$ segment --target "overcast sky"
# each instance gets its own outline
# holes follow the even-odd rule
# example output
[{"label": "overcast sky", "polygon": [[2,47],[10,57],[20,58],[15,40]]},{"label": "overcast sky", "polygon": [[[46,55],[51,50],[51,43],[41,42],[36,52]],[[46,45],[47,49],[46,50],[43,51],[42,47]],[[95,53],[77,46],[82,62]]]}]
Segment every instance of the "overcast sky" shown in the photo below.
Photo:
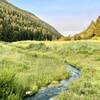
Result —
[{"label": "overcast sky", "polygon": [[100,0],[7,0],[10,2],[18,7],[19,7],[26,10],[31,12],[36,15],[43,20],[47,22],[51,25],[55,27],[58,31],[64,35],[75,33],[79,32],[86,28],[90,23],[91,21],[96,19],[100,14]]}]

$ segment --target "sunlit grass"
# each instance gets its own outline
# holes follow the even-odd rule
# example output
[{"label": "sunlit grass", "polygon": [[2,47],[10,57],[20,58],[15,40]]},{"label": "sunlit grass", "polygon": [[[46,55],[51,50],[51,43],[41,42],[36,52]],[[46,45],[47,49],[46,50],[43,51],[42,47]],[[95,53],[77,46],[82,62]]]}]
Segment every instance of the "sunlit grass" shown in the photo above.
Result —
[{"label": "sunlit grass", "polygon": [[72,83],[69,89],[69,91],[64,92],[66,93],[61,93],[61,95],[59,97],[60,100],[99,100],[100,96],[100,43],[99,41],[95,42],[93,41],[87,42],[87,41],[85,42],[75,43],[70,47],[71,49],[71,54],[68,54],[67,59],[68,62],[76,66],[80,69],[81,73],[81,74],[80,78],[76,80],[76,81]]},{"label": "sunlit grass", "polygon": [[[42,87],[52,83],[54,81],[58,81],[68,77],[68,75],[65,71],[64,67],[64,63],[63,61],[58,54],[52,52],[52,48],[47,46],[43,43],[21,42],[17,42],[15,43],[7,43],[9,44],[4,43],[0,43],[0,72],[1,70],[0,75],[1,75],[0,80],[0,97],[4,99],[14,98],[17,100],[23,98],[21,97],[25,95],[25,92],[29,91],[33,91],[31,92],[34,93],[38,91],[38,89]],[[3,79],[1,78],[4,77]],[[1,85],[2,84],[4,85]],[[9,85],[10,84],[12,85]]]},{"label": "sunlit grass", "polygon": [[[26,91],[32,91],[33,94],[37,92],[39,88],[47,85],[52,83],[54,81],[58,81],[65,78],[69,75],[65,73],[64,68],[64,61],[68,61],[67,62],[76,66],[80,69],[81,73],[81,77],[71,84],[69,91],[67,91],[59,96],[59,99],[64,100],[93,100],[98,100],[100,92],[100,64],[100,41],[90,40],[86,41],[73,41],[69,42],[63,41],[44,42],[34,41],[23,41],[10,43],[0,42],[0,76],[0,84],[4,84],[3,87],[0,85],[0,90],[4,90],[0,92],[0,97],[5,97],[9,99],[14,98],[13,100],[17,100],[22,98],[25,94]],[[7,93],[3,92],[7,90]],[[1,78],[1,77],[5,77],[4,78]]]}]

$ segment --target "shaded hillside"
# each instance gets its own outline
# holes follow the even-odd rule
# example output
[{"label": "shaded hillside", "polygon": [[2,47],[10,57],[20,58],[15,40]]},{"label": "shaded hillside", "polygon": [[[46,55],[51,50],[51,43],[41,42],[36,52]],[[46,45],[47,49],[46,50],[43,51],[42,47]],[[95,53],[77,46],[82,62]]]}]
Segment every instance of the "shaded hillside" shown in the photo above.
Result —
[{"label": "shaded hillside", "polygon": [[9,3],[5,0],[0,0],[0,40],[7,41],[11,41],[28,40],[51,40],[58,39],[61,35],[60,33],[56,31],[53,27],[46,23],[42,21],[37,17],[34,15],[30,13],[20,9]]},{"label": "shaded hillside", "polygon": [[91,39],[96,37],[100,37],[100,16],[99,16],[96,21],[97,22],[94,22],[92,21],[88,28],[82,32],[78,34],[74,35],[74,38],[73,36],[74,40],[87,39]]}]

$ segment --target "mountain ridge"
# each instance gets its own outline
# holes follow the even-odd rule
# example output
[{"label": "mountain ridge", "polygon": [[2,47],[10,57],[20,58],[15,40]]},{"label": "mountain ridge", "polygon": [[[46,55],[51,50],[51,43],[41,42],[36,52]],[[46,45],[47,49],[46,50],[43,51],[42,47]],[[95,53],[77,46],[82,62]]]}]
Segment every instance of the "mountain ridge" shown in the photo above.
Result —
[{"label": "mountain ridge", "polygon": [[97,21],[92,21],[90,24],[86,29],[79,33],[74,35],[73,37],[75,40],[86,39],[91,39],[96,37],[100,37],[100,16],[97,16],[99,17],[95,20]]},{"label": "mountain ridge", "polygon": [[[0,40],[9,41],[25,40],[27,39],[28,40],[54,40],[60,38],[62,35],[54,28],[50,25],[43,21],[32,13],[29,12],[21,9],[13,5],[6,0],[0,0],[0,27],[1,25],[0,31],[1,33]],[[6,33],[8,36],[9,34],[14,37],[13,38],[13,39],[9,37],[8,40],[7,38],[6,40],[7,36],[5,38]],[[13,34],[10,34],[9,30],[10,28],[10,32],[12,30],[13,30]],[[3,26],[4,22],[6,22],[5,26]],[[24,34],[24,32],[21,31],[25,31],[25,33],[28,33],[26,34]],[[17,32],[16,34],[16,29],[14,28],[17,28]],[[24,36],[20,35],[22,34],[26,35]],[[18,36],[18,31],[20,33]],[[8,26],[9,28],[9,29],[7,29],[7,28]],[[3,32],[5,29],[5,33]],[[13,36],[13,35],[17,35],[17,36]],[[29,36],[27,35],[32,34]],[[8,32],[7,34],[7,30],[8,30]],[[6,30],[5,28],[6,27]]]}]

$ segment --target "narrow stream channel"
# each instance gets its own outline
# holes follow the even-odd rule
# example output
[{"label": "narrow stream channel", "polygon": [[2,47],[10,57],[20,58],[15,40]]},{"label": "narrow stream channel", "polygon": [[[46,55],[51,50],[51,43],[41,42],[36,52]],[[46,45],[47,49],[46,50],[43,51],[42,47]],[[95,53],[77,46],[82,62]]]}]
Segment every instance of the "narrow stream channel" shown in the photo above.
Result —
[{"label": "narrow stream channel", "polygon": [[69,64],[65,64],[65,68],[66,72],[69,72],[70,74],[70,78],[69,79],[65,79],[60,81],[59,85],[58,85],[54,87],[47,87],[49,86],[40,89],[36,94],[30,97],[27,97],[23,99],[26,100],[49,100],[54,97],[60,94],[60,93],[65,91],[68,90],[69,85],[75,80],[75,79],[80,77],[80,71],[73,66]]}]

